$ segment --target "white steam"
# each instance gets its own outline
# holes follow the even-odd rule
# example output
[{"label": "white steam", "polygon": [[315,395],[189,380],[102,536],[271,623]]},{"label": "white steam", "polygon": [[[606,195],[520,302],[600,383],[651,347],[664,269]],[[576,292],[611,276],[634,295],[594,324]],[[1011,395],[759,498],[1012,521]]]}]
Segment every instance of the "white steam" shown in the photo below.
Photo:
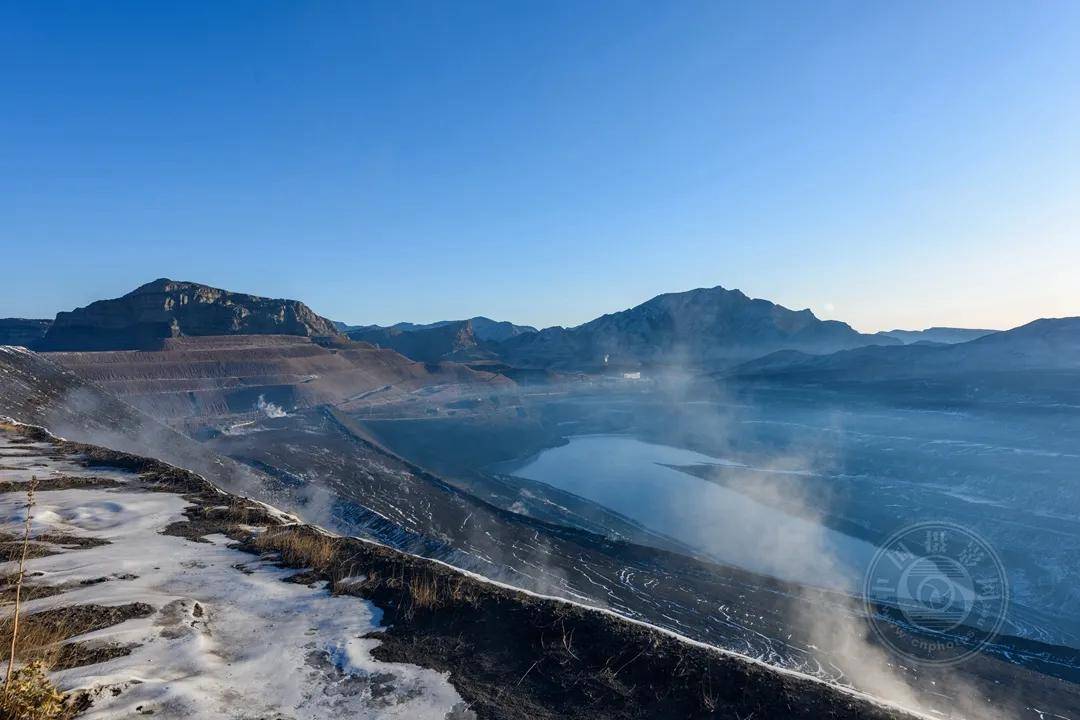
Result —
[{"label": "white steam", "polygon": [[287,417],[288,413],[280,406],[272,402],[267,401],[264,396],[260,393],[256,405],[256,410],[269,418],[278,418]]}]

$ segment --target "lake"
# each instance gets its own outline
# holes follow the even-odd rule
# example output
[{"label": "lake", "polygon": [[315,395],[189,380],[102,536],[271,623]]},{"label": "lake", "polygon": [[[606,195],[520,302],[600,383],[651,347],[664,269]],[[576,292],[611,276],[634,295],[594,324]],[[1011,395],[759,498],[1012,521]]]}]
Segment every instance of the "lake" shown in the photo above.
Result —
[{"label": "lake", "polygon": [[675,447],[646,442],[629,436],[611,435],[572,436],[567,444],[546,450],[509,472],[577,494],[616,511],[653,530],[690,545],[715,560],[779,578],[854,591],[875,550],[873,545],[819,525],[809,517],[798,517],[750,499],[744,495],[664,465],[733,464],[726,460]]}]

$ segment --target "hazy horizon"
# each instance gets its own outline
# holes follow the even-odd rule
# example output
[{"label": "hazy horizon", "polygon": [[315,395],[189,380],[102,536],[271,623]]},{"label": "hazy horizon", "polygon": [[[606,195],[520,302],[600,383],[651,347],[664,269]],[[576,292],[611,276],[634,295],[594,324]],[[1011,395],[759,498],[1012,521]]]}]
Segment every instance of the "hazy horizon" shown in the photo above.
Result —
[{"label": "hazy horizon", "polygon": [[[428,313],[421,317],[400,318],[377,322],[373,320],[341,317],[332,313],[321,312],[319,308],[311,307],[316,313],[333,321],[353,325],[375,325],[388,326],[404,322],[419,324],[428,324],[443,321],[461,320],[481,316],[497,321],[508,321],[517,325],[530,326],[540,329],[559,326],[566,328],[574,327],[606,314],[615,313],[635,307],[661,294],[674,294],[718,287],[714,285],[665,291],[652,296],[643,298],[625,307],[609,308],[579,322],[541,325],[510,317],[504,317],[490,310],[452,317]],[[949,326],[939,323],[916,327],[876,327],[872,329],[859,327],[852,323],[847,323],[860,332],[871,333],[898,330],[923,330],[935,327],[952,327],[1000,331],[1014,328],[1042,318],[1072,316],[1041,316],[1027,319],[1014,325],[978,326]],[[98,300],[113,299],[124,295],[143,285],[159,278],[155,277],[128,288],[88,300],[80,305],[35,316],[18,316],[7,313],[0,306],[0,318],[22,317],[28,319],[53,319],[57,313],[72,310]],[[198,283],[237,293],[268,297],[282,297],[303,302],[311,306],[303,296],[273,296],[254,288],[241,288],[202,282],[198,279],[178,277],[168,277],[173,281]],[[740,291],[752,299],[761,299],[777,302],[768,296],[750,293],[739,287],[719,285],[725,289]],[[791,310],[809,309],[822,319],[831,319],[847,322],[844,317],[824,317],[812,308],[785,305],[778,303]]]}]

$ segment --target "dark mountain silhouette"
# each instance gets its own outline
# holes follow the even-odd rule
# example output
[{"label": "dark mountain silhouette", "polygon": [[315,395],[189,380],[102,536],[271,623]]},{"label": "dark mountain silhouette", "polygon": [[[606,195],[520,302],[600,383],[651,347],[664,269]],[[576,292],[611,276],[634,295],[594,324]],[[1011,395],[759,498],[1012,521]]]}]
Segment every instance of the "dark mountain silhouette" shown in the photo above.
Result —
[{"label": "dark mountain silhouette", "polygon": [[354,326],[339,322],[334,323],[335,327],[342,332],[347,333],[358,331],[374,332],[381,330],[392,330],[400,332],[410,332],[431,330],[450,325],[455,325],[466,322],[471,324],[473,334],[478,341],[487,342],[500,342],[522,334],[538,332],[536,328],[530,326],[518,325],[505,321],[496,321],[483,316],[478,316],[463,320],[448,320],[425,324],[418,324],[407,322],[402,322],[389,326],[370,325],[362,326]]},{"label": "dark mountain silhouette", "polygon": [[1042,370],[1063,371],[1080,370],[1080,317],[1041,319],[1011,330],[993,333],[965,343],[866,347],[820,356],[793,351],[778,352],[740,365],[729,372],[732,376],[812,379],[816,380],[839,379],[859,381],[884,381],[889,379],[973,375],[982,373]]},{"label": "dark mountain silhouette", "polygon": [[716,287],[661,295],[633,308],[604,316],[574,328],[548,328],[537,333],[517,336],[498,345],[497,350],[505,362],[524,367],[551,367],[589,370],[607,367],[674,366],[719,368],[782,349],[795,349],[811,353],[824,353],[876,343],[900,344],[895,338],[861,334],[842,322],[818,319],[810,310],[794,311],[766,300],[750,298],[740,291]]},{"label": "dark mountain silhouette", "polygon": [[303,303],[295,300],[273,299],[231,292],[196,283],[157,279],[117,299],[101,300],[70,312],[60,312],[38,347],[42,350],[124,350],[156,347],[164,337],[254,334],[295,335],[313,337],[338,336],[339,332],[331,322],[316,314]]},{"label": "dark mountain silhouette", "polygon": [[401,329],[397,326],[387,327],[372,326],[350,329],[346,335],[351,339],[394,350],[411,359],[422,362],[432,363],[447,360],[473,360],[494,357],[491,353],[485,350],[477,337],[471,320],[435,324],[431,326],[413,326],[417,329]]},{"label": "dark mountain silhouette", "polygon": [[952,344],[966,342],[997,332],[997,330],[944,327],[931,327],[923,330],[904,330],[898,329],[880,332],[876,335],[891,337],[901,341],[905,344],[912,344],[918,342],[927,342],[947,344]]},{"label": "dark mountain silhouette", "polygon": [[501,342],[519,335],[534,333],[538,330],[531,326],[513,324],[507,321],[496,321],[483,316],[478,316],[470,319],[475,336],[481,341],[490,342]]},{"label": "dark mountain silhouette", "polygon": [[0,318],[0,345],[12,345],[33,348],[37,346],[45,335],[52,323],[49,319]]}]

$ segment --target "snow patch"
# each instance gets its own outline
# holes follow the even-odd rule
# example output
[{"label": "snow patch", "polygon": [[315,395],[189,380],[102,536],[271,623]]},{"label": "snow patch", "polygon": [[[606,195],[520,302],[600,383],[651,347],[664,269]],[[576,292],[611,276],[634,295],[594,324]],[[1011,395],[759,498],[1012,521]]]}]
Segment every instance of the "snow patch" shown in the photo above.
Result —
[{"label": "snow patch", "polygon": [[[74,589],[26,603],[26,612],[90,603],[109,606],[143,601],[155,608],[154,614],[81,636],[78,641],[132,646],[131,654],[106,662],[54,673],[54,679],[64,690],[89,689],[95,696],[86,718],[130,717],[152,713],[159,718],[219,719],[241,717],[459,719],[474,717],[444,674],[410,665],[376,662],[370,655],[379,640],[362,637],[378,629],[381,611],[369,602],[281,580],[295,572],[228,547],[228,538],[210,535],[206,544],[160,533],[169,523],[182,519],[189,504],[181,495],[127,489],[89,488],[39,492],[33,514],[33,534],[50,531],[105,539],[110,544],[64,552],[27,562],[35,581]],[[19,492],[0,495],[0,517],[4,531],[17,532],[26,500]],[[55,459],[42,454],[38,459],[49,472]],[[65,475],[81,471],[64,466]]]}]

